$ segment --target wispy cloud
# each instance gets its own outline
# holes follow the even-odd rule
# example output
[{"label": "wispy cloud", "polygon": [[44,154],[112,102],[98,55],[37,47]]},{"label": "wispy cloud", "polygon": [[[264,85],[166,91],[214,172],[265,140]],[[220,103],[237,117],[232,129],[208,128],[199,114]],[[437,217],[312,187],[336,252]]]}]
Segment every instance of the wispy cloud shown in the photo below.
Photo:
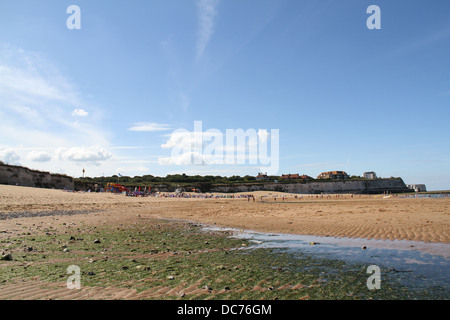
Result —
[{"label": "wispy cloud", "polygon": [[170,125],[166,124],[161,124],[150,122],[142,122],[138,123],[132,124],[134,125],[127,130],[131,131],[144,132],[149,132],[166,131],[172,129]]},{"label": "wispy cloud", "polygon": [[[63,76],[53,63],[46,59],[40,54],[27,51],[12,45],[0,44],[0,112],[2,116],[2,124],[0,128],[0,144],[3,138],[8,144],[40,147],[53,145],[55,147],[86,143],[102,143],[107,142],[106,135],[98,126],[86,124],[82,126],[72,122],[67,116],[71,114],[82,118],[89,114],[82,108],[73,109],[74,105],[85,106],[80,94],[73,84]],[[10,133],[20,131],[20,135]],[[42,139],[45,137],[53,137],[50,139]]]},{"label": "wispy cloud", "polygon": [[[112,160],[112,154],[107,149],[110,144],[108,129],[95,122],[95,116],[81,124],[78,120],[74,124],[72,116],[85,118],[89,114],[86,110],[94,108],[86,103],[83,96],[69,78],[62,74],[58,67],[42,53],[30,52],[13,45],[0,43],[0,147],[0,161],[16,164],[21,164],[40,170],[49,170],[67,173],[78,171],[77,167],[89,163],[97,165]],[[101,114],[101,107],[95,106],[96,113]],[[95,146],[86,148],[82,145]]]},{"label": "wispy cloud", "polygon": [[196,57],[197,61],[202,57],[207,46],[210,41],[212,36],[214,32],[215,23],[215,19],[217,15],[217,8],[220,0],[197,0],[198,22],[198,29],[196,51]]},{"label": "wispy cloud", "polygon": [[13,45],[5,44],[0,44],[0,79],[0,93],[5,99],[5,94],[11,100],[19,101],[25,104],[30,103],[38,103],[44,101],[53,101],[61,103],[79,103],[78,95],[75,89],[56,68],[38,53],[26,51]]}]

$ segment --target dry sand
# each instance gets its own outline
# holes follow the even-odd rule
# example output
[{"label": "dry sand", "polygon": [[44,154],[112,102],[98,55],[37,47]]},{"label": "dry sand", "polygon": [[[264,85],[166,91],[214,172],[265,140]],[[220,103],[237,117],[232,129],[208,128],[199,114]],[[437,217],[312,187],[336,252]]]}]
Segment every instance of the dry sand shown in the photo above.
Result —
[{"label": "dry sand", "polygon": [[[95,210],[99,213],[69,216],[63,219],[72,221],[81,220],[91,223],[103,223],[107,221],[128,220],[150,218],[180,219],[212,224],[219,226],[250,230],[282,233],[372,239],[398,239],[431,242],[450,243],[450,198],[432,199],[425,198],[407,199],[396,197],[387,198],[364,195],[352,197],[348,195],[337,197],[333,194],[330,198],[305,195],[303,200],[287,194],[284,202],[281,197],[282,193],[270,192],[254,192],[256,202],[245,199],[210,199],[158,198],[150,197],[144,198],[126,197],[121,195],[90,193],[73,193],[57,190],[39,189],[0,185],[0,219],[13,212],[48,212],[56,210]],[[13,230],[19,219],[0,220],[0,230]],[[48,218],[37,217],[35,218],[19,218],[24,223],[35,223],[36,219],[52,221]],[[261,196],[265,196],[263,203],[259,201]]]}]

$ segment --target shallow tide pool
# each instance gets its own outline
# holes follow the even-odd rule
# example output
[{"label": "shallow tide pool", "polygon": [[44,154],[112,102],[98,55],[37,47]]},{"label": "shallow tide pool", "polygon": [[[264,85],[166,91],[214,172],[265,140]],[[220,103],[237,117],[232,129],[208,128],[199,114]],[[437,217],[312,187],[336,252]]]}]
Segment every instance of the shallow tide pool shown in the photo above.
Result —
[{"label": "shallow tide pool", "polygon": [[[251,240],[255,245],[250,248],[270,248],[277,251],[281,250],[295,255],[297,253],[310,254],[317,258],[335,260],[366,265],[378,265],[385,272],[389,272],[391,276],[394,275],[401,284],[412,290],[428,291],[439,290],[439,298],[450,299],[450,245],[441,243],[430,243],[402,240],[383,240],[342,238],[273,233],[264,233],[245,230],[245,231],[227,228],[205,227],[209,230],[234,232],[232,237]],[[383,273],[380,278],[383,279]]]}]

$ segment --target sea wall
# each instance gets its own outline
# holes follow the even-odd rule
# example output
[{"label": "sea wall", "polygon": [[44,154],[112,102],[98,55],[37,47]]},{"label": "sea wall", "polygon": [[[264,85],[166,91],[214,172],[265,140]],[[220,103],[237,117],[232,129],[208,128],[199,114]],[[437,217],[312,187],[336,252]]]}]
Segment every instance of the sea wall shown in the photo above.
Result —
[{"label": "sea wall", "polygon": [[48,172],[43,172],[29,169],[24,167],[2,164],[0,164],[0,184],[34,187],[43,188],[65,189],[74,190],[74,181],[72,177],[60,174],[52,174]]},{"label": "sea wall", "polygon": [[308,194],[333,193],[376,194],[374,193],[393,192],[409,192],[412,190],[409,190],[401,178],[392,178],[388,179],[362,180],[317,181],[300,183],[266,183],[252,184],[230,185],[212,185],[209,192],[221,192],[226,193],[260,191],[276,191],[289,193]]}]

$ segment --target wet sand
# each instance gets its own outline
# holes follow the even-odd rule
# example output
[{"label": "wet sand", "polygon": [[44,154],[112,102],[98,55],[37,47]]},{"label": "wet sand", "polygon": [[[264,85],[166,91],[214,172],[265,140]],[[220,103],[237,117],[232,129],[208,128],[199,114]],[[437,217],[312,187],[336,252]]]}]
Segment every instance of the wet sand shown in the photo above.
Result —
[{"label": "wet sand", "polygon": [[[58,211],[63,215],[68,212],[74,214],[64,218],[73,221],[83,220],[87,223],[105,223],[105,221],[131,221],[137,217],[141,219],[150,218],[177,219],[195,221],[219,226],[258,231],[310,235],[356,238],[394,240],[411,240],[416,241],[450,243],[450,198],[432,199],[425,198],[409,199],[397,197],[386,198],[370,195],[357,196],[345,195],[327,197],[304,195],[301,200],[298,196],[274,192],[254,192],[256,201],[248,201],[244,198],[209,198],[205,199],[191,198],[156,198],[152,197],[138,198],[119,195],[91,193],[74,193],[57,190],[40,189],[0,185],[0,231],[14,229],[18,219],[25,223],[32,223],[36,220],[49,219],[48,217],[22,218],[16,213],[21,212],[40,214]],[[90,211],[97,211],[95,215],[84,214]],[[15,213],[14,219],[7,219],[11,213]]]}]

